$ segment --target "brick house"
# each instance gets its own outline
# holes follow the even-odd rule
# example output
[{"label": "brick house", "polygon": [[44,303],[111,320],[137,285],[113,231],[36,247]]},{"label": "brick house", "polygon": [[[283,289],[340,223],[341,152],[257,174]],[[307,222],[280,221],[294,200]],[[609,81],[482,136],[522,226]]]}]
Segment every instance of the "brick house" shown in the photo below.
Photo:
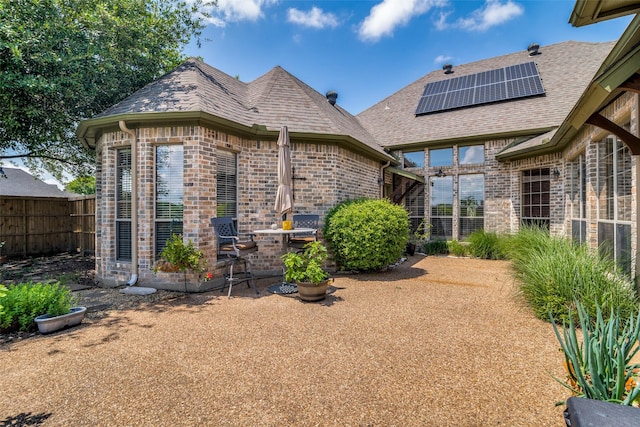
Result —
[{"label": "brick house", "polygon": [[[203,250],[211,265],[215,265],[215,241],[209,217],[234,215],[242,232],[266,227],[279,220],[272,206],[276,192],[277,133],[286,124],[291,137],[296,212],[325,214],[336,202],[359,196],[388,197],[408,208],[414,229],[423,219],[430,227],[432,238],[464,239],[476,229],[514,233],[522,224],[544,224],[556,235],[568,235],[595,248],[607,244],[622,266],[634,275],[638,240],[637,180],[638,124],[639,19],[637,15],[617,43],[566,42],[548,46],[532,46],[519,52],[431,72],[355,117],[278,66],[248,85],[193,58],[95,118],[80,123],[77,134],[87,146],[95,148],[97,160],[97,277],[104,282],[123,281],[133,273],[147,286],[174,289],[175,278],[165,274],[154,275],[150,269],[170,232],[181,232]],[[260,250],[252,259],[256,269],[267,270],[279,267],[280,241],[260,238]],[[577,1],[572,18],[573,25],[583,25],[605,18],[583,18],[591,2]],[[615,3],[603,0],[600,11],[611,9]]]}]

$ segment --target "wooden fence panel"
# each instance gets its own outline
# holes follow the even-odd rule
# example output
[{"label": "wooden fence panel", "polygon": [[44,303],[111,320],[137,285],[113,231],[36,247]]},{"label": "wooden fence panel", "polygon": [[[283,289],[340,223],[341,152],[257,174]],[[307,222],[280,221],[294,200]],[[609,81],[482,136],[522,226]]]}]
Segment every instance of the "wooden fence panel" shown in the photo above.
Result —
[{"label": "wooden fence panel", "polygon": [[76,251],[84,255],[89,254],[95,254],[95,196],[89,196],[69,199],[69,206],[71,221],[71,239]]},{"label": "wooden fence panel", "polygon": [[5,244],[1,251],[1,255],[16,256],[25,256],[48,254],[80,250],[84,253],[91,253],[96,249],[92,238],[95,234],[95,197],[82,197],[77,199],[51,198],[35,198],[0,196],[0,242],[4,240]]}]

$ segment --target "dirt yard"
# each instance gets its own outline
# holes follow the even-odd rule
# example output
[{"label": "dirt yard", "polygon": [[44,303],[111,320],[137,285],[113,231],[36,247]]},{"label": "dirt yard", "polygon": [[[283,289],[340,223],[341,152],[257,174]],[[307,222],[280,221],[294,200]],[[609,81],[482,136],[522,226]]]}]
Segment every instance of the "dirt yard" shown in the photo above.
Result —
[{"label": "dirt yard", "polygon": [[[453,258],[415,256],[394,269],[383,273],[337,276],[325,301],[305,304],[295,297],[267,293],[268,282],[258,283],[259,297],[245,286],[236,286],[231,299],[217,291],[190,295],[170,293],[156,302],[142,298],[129,306],[113,304],[118,290],[105,290],[104,305],[78,327],[57,333],[10,340],[0,345],[0,362],[4,372],[0,379],[0,425],[87,426],[105,425],[184,426],[202,425],[231,426],[492,426],[564,426],[561,408],[553,404],[570,396],[552,377],[563,377],[563,358],[550,325],[535,318],[528,309],[516,301],[508,262]],[[92,277],[90,271],[78,277]]]}]

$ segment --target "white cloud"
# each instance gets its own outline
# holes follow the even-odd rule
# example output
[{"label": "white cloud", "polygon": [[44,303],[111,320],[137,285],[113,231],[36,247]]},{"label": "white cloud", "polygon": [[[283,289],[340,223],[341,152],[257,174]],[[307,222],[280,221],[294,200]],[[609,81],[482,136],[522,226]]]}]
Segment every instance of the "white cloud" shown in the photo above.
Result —
[{"label": "white cloud", "polygon": [[443,64],[450,61],[452,58],[451,56],[443,55],[439,55],[434,59],[434,63],[437,64]]},{"label": "white cloud", "polygon": [[293,8],[288,9],[288,21],[300,25],[320,29],[330,27],[334,28],[338,26],[338,21],[335,15],[330,13],[324,13],[321,9],[314,6],[310,11],[306,12]]},{"label": "white cloud", "polygon": [[229,22],[248,21],[255,21],[262,17],[264,8],[276,4],[278,0],[218,0],[217,7],[213,7],[209,11],[211,15],[209,22],[216,26],[223,27]]},{"label": "white cloud", "polygon": [[358,30],[359,36],[362,40],[371,41],[378,41],[381,37],[391,35],[396,27],[401,25],[405,25],[414,17],[419,16],[427,12],[432,8],[447,5],[446,0],[384,0],[371,8],[370,13],[360,25]]},{"label": "white cloud", "polygon": [[504,23],[518,16],[522,15],[524,9],[521,5],[509,0],[502,2],[499,0],[486,0],[485,5],[481,8],[474,11],[469,17],[459,19],[454,26],[458,28],[474,31],[484,31],[490,28]]}]

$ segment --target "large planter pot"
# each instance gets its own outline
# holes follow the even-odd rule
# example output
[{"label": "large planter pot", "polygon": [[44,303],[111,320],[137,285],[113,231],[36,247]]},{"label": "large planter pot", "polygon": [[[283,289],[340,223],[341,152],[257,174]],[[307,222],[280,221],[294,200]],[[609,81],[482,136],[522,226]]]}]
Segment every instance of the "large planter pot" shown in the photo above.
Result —
[{"label": "large planter pot", "polygon": [[303,282],[297,283],[298,293],[299,297],[304,301],[313,302],[322,300],[325,298],[328,287],[328,285],[331,280],[326,280],[326,281],[317,285],[309,282]]},{"label": "large planter pot", "polygon": [[60,316],[42,315],[38,316],[34,319],[38,326],[39,332],[43,334],[51,333],[64,328],[79,325],[82,321],[86,312],[86,307],[73,307],[69,313]]}]

